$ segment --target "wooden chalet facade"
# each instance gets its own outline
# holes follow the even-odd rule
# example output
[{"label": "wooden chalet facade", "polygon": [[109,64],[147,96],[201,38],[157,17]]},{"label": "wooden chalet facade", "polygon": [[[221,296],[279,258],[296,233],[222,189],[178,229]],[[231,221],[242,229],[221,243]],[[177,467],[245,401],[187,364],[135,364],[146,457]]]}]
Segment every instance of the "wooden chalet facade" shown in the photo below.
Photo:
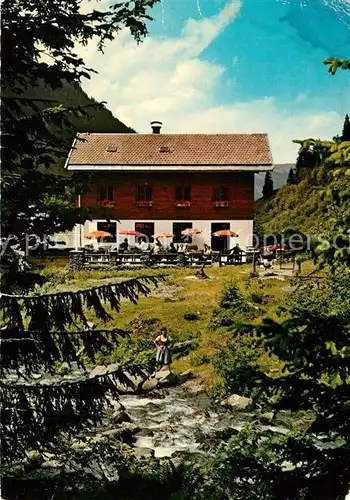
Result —
[{"label": "wooden chalet facade", "polygon": [[[227,242],[229,247],[237,243],[243,248],[252,243],[254,191],[254,172],[273,170],[273,166],[267,134],[160,134],[160,127],[154,126],[154,133],[148,134],[86,133],[77,135],[66,163],[66,168],[71,171],[85,171],[93,175],[93,186],[89,193],[76,199],[77,206],[101,205],[101,217],[85,224],[82,234],[99,229],[111,232],[114,241],[120,241],[119,231],[126,229],[136,230],[147,235],[151,241],[154,233],[168,232],[174,234],[174,242],[181,242],[181,231],[189,227],[201,229],[202,233],[194,237],[194,242],[200,246],[207,242],[214,250],[220,250],[224,243],[221,238],[212,237],[212,233],[221,229],[231,229],[240,236]],[[116,219],[107,224],[103,216],[106,205]],[[83,245],[80,229],[76,228],[74,247]]]}]

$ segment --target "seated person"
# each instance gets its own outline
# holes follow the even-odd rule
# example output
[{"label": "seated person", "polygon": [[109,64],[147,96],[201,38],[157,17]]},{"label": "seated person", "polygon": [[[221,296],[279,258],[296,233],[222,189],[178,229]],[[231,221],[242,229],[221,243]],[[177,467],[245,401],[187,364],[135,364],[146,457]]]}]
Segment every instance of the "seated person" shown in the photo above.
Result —
[{"label": "seated person", "polygon": [[119,245],[119,251],[122,252],[127,252],[129,248],[129,246],[127,238],[125,238],[123,242]]},{"label": "seated person", "polygon": [[237,261],[241,260],[242,253],[242,249],[240,248],[238,242],[230,251],[229,253],[232,255],[233,255],[235,261]]},{"label": "seated person", "polygon": [[154,246],[153,253],[156,253],[154,254],[160,253],[164,250],[162,245],[160,241],[158,240],[160,239],[156,239]]},{"label": "seated person", "polygon": [[142,252],[147,251],[148,251],[149,247],[149,244],[147,243],[145,238],[140,238],[138,246],[138,249],[142,251]]},{"label": "seated person", "polygon": [[175,246],[173,242],[171,242],[169,246],[168,252],[171,253],[177,253],[176,247]]},{"label": "seated person", "polygon": [[203,254],[208,255],[210,255],[212,252],[211,247],[205,243],[204,242],[203,250]]}]

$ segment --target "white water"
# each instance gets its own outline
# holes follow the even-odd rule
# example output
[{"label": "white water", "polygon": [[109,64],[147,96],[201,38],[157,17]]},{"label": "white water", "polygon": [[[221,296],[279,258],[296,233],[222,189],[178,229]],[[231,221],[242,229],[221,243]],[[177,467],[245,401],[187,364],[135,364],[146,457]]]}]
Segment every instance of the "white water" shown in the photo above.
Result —
[{"label": "white water", "polygon": [[168,457],[177,451],[200,452],[198,438],[199,433],[207,433],[229,427],[240,430],[243,426],[248,414],[235,414],[219,408],[214,408],[209,399],[204,395],[187,395],[182,388],[171,388],[165,394],[165,398],[154,398],[131,395],[120,396],[120,401],[124,406],[132,421],[142,429],[151,431],[153,436],[139,436],[134,446],[154,449],[156,457]]}]

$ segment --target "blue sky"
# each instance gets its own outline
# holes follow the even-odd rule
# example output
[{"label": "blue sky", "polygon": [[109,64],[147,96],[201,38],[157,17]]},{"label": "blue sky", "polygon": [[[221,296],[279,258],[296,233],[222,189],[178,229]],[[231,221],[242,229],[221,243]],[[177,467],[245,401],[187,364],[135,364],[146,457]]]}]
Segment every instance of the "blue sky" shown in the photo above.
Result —
[{"label": "blue sky", "polygon": [[91,46],[85,53],[85,60],[100,72],[84,88],[96,98],[107,101],[107,105],[117,117],[140,132],[148,132],[150,120],[159,119],[164,122],[164,132],[268,132],[275,163],[294,162],[297,147],[291,142],[293,138],[310,137],[330,138],[341,131],[344,114],[350,111],[350,75],[343,71],[332,77],[321,61],[330,56],[350,58],[350,0],[164,0],[153,9],[154,22],[149,25],[150,36],[138,47],[125,32],[108,46],[104,57]]}]

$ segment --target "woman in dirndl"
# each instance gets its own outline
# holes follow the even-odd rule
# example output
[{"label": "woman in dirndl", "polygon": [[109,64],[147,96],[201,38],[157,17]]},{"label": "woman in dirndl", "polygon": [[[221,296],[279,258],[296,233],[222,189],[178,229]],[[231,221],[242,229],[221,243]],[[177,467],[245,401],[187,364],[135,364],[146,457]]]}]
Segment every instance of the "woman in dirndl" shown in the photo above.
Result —
[{"label": "woman in dirndl", "polygon": [[167,330],[164,326],[161,330],[160,335],[155,339],[154,343],[157,348],[156,359],[157,371],[165,365],[170,371],[171,360],[171,356],[169,344],[170,344],[170,340],[167,334]]}]

